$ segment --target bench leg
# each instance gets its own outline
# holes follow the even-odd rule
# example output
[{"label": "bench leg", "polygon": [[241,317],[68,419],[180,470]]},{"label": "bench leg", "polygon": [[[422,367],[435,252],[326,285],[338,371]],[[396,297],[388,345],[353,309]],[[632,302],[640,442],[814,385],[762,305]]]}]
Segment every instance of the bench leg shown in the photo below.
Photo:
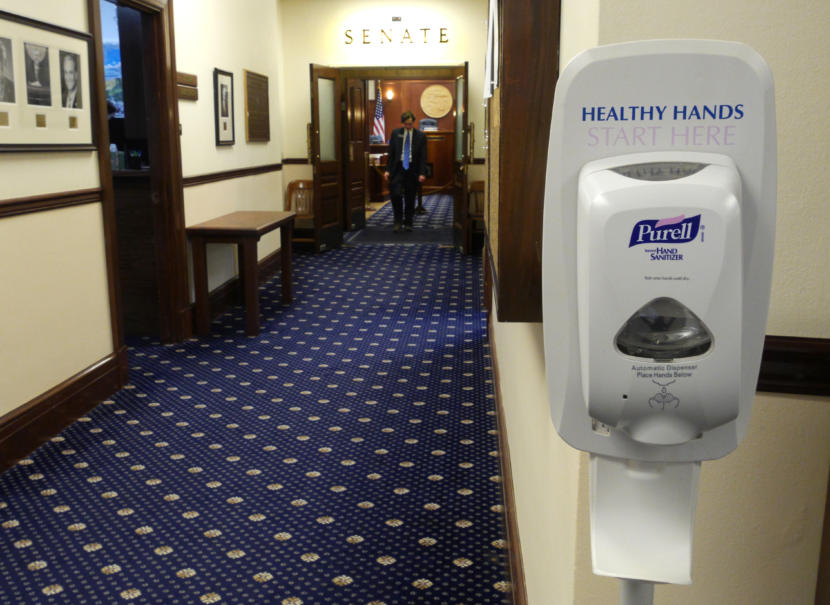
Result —
[{"label": "bench leg", "polygon": [[259,312],[257,266],[257,239],[247,238],[238,246],[241,253],[239,260],[243,291],[246,320],[246,335],[251,336],[259,335]]},{"label": "bench leg", "polygon": [[196,331],[199,336],[208,336],[210,329],[210,320],[209,297],[207,279],[206,252],[206,244],[204,239],[200,237],[191,237],[191,245],[193,264],[194,287],[196,314]]},{"label": "bench leg", "polygon": [[281,265],[282,302],[285,304],[292,302],[293,298],[292,271],[292,249],[293,227],[293,221],[289,221],[280,227]]}]

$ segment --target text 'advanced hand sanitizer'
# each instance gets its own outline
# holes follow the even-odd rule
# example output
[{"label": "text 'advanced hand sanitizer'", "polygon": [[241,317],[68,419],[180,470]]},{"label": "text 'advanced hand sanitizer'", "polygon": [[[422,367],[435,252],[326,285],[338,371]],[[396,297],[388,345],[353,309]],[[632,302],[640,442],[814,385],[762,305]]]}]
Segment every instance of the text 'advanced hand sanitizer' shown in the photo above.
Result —
[{"label": "text 'advanced hand sanitizer'", "polygon": [[691,545],[700,461],[728,455],[744,437],[754,397],[766,325],[774,242],[776,179],[775,117],[772,78],[764,59],[744,44],[706,40],[656,40],[603,46],[579,54],[563,71],[557,86],[551,125],[543,230],[543,301],[546,369],[552,419],[561,436],[571,445],[591,453],[592,562],[595,573],[648,582],[691,583]]}]

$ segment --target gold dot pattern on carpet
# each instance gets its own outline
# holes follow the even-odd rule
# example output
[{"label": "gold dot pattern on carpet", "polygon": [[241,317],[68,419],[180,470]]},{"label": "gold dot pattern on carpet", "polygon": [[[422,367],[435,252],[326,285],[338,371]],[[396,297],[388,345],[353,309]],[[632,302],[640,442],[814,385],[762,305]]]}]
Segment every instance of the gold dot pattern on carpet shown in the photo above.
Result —
[{"label": "gold dot pattern on carpet", "polygon": [[294,254],[295,301],[283,305],[279,276],[259,285],[261,333],[246,337],[243,310],[235,306],[211,324],[211,336],[175,344],[131,338],[128,351],[129,384],[0,476],[0,540],[8,545],[0,571],[1,601],[24,605],[46,603],[150,603],[414,605],[431,604],[506,605],[510,600],[501,476],[486,315],[481,302],[481,259],[436,246],[379,246],[362,244],[317,254]]}]

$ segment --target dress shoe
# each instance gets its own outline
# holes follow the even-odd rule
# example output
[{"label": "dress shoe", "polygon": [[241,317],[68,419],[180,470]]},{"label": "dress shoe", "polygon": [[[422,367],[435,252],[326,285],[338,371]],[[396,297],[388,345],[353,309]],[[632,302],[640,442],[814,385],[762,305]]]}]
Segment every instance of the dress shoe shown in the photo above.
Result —
[{"label": "dress shoe", "polygon": [[397,233],[397,232],[401,232],[402,228],[401,224],[396,222],[393,227],[393,231]]},{"label": "dress shoe", "polygon": [[403,230],[406,232],[411,232],[413,231],[413,227],[410,225],[404,225]]},{"label": "dress shoe", "polygon": [[415,209],[415,214],[427,214],[427,210],[424,207],[420,206]]}]

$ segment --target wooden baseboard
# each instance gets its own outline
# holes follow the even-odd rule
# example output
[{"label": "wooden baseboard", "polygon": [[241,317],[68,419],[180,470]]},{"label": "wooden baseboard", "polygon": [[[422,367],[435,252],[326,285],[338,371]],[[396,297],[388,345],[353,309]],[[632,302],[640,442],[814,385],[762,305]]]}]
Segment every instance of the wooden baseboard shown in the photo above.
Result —
[{"label": "wooden baseboard", "polygon": [[0,418],[0,472],[7,469],[41,445],[123,386],[126,382],[127,370],[127,357],[125,346],[34,399]]},{"label": "wooden baseboard", "polygon": [[512,478],[512,471],[503,405],[501,399],[498,363],[492,338],[493,330],[493,314],[488,312],[488,340],[490,344],[490,350],[493,378],[493,387],[497,413],[497,430],[499,442],[499,452],[502,471],[502,481],[505,510],[507,542],[512,599],[512,605],[528,605],[527,594],[523,566],[514,489]]}]

